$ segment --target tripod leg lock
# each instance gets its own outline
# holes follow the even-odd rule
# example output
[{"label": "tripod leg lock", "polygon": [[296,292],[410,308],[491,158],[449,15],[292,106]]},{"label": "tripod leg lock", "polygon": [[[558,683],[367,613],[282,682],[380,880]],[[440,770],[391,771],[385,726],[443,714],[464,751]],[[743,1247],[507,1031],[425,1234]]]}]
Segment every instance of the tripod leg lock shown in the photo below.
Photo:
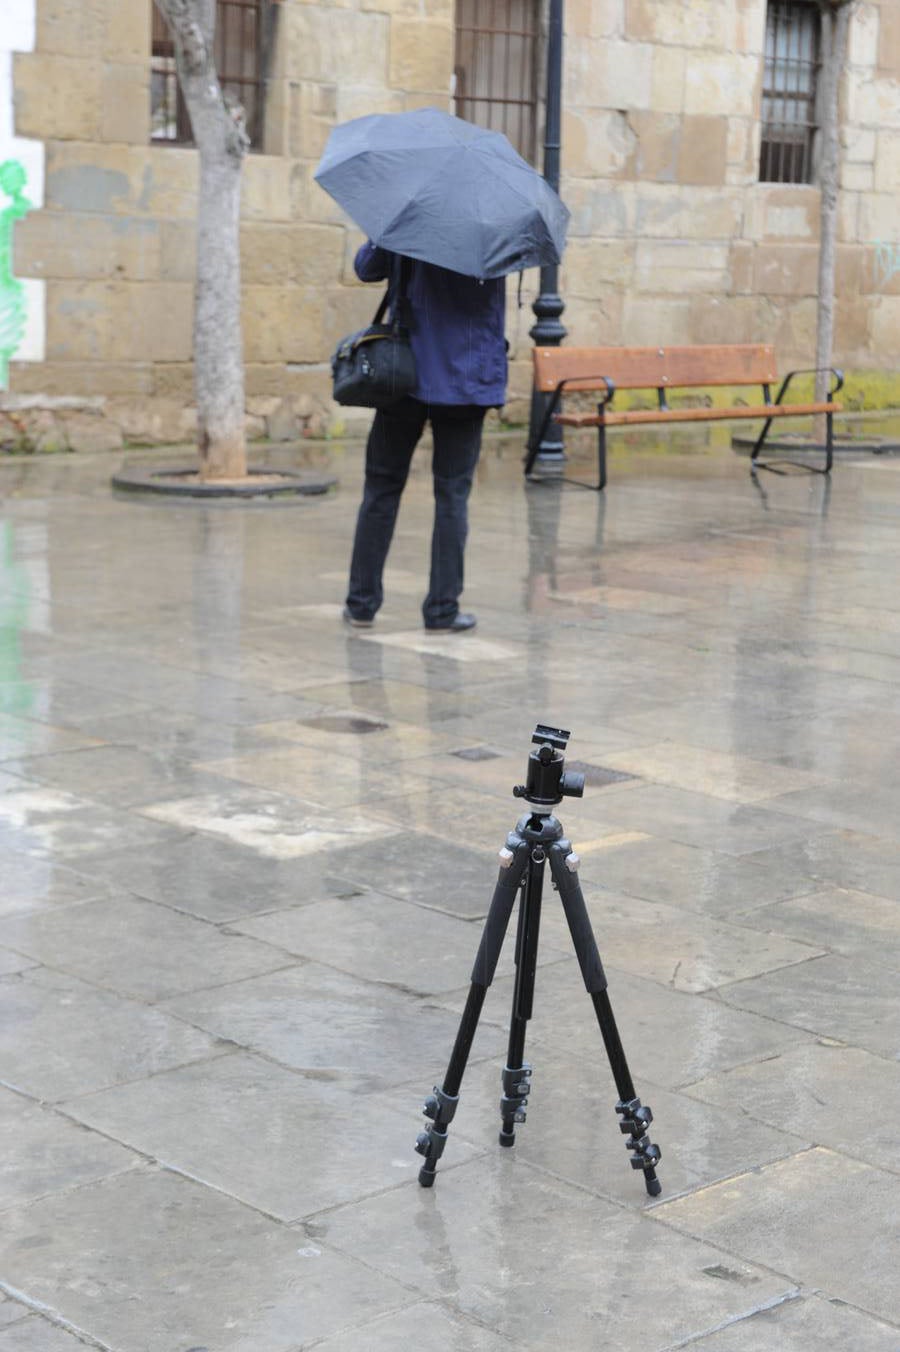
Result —
[{"label": "tripod leg lock", "polygon": [[519,1068],[505,1067],[502,1074],[503,1096],[500,1101],[500,1111],[504,1121],[511,1120],[519,1124],[526,1120],[525,1110],[531,1088],[532,1066],[526,1062]]},{"label": "tripod leg lock", "polygon": [[448,1095],[441,1087],[435,1086],[432,1093],[426,1100],[423,1109],[424,1115],[431,1120],[431,1125],[418,1135],[415,1146],[416,1151],[435,1164],[443,1153],[447,1140],[447,1127],[454,1117],[459,1101],[459,1096]]},{"label": "tripod leg lock", "polygon": [[419,1134],[416,1140],[415,1147],[416,1152],[425,1157],[432,1165],[437,1163],[444,1151],[448,1137],[447,1130],[441,1130],[437,1125],[433,1124]]},{"label": "tripod leg lock", "polygon": [[454,1116],[459,1102],[459,1096],[448,1095],[441,1087],[435,1086],[432,1093],[426,1100],[423,1109],[424,1115],[432,1121],[417,1137],[415,1144],[415,1150],[426,1159],[419,1173],[419,1182],[424,1187],[431,1187],[434,1182],[436,1166],[444,1151],[448,1137],[448,1127]]},{"label": "tripod leg lock", "polygon": [[661,1151],[658,1145],[651,1143],[647,1136],[647,1130],[654,1117],[649,1106],[642,1105],[639,1097],[626,1102],[618,1101],[615,1109],[620,1118],[619,1127],[621,1132],[629,1138],[625,1143],[628,1150],[632,1152],[630,1162],[633,1169],[637,1170],[652,1171],[661,1158]]},{"label": "tripod leg lock", "polygon": [[441,1125],[447,1125],[453,1120],[459,1101],[459,1096],[453,1096],[446,1094],[439,1086],[434,1086],[432,1094],[428,1096],[423,1107],[423,1112],[426,1117]]}]

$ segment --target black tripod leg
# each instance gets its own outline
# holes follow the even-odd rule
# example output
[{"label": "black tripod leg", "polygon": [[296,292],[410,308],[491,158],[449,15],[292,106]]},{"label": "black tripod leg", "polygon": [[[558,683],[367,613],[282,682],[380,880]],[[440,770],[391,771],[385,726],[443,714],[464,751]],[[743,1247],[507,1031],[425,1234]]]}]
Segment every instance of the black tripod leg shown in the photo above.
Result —
[{"label": "black tripod leg", "polygon": [[501,866],[472,973],[470,989],[445,1077],[441,1088],[436,1086],[422,1109],[431,1122],[416,1140],[416,1150],[426,1158],[418,1176],[420,1184],[425,1188],[433,1185],[438,1161],[446,1145],[448,1127],[456,1111],[460,1087],[487,990],[493,980],[515,899],[528,864],[529,846],[519,836],[511,835],[501,855]]},{"label": "black tripod leg", "polygon": [[499,1141],[502,1146],[511,1147],[515,1140],[515,1124],[525,1122],[525,1110],[531,1086],[532,1067],[523,1060],[527,1022],[532,1016],[544,868],[546,855],[543,845],[533,845],[529,852],[524,892],[520,908],[515,955],[516,973],[507,1062],[502,1075],[503,1095],[500,1102],[502,1122]]},{"label": "black tripod leg", "polygon": [[646,1132],[654,1117],[649,1106],[643,1106],[636,1095],[608,995],[606,979],[577,874],[578,860],[567,840],[559,840],[550,849],[551,873],[561,898],[586,988],[592,999],[619,1096],[616,1106],[621,1132],[629,1138],[626,1142],[632,1168],[643,1171],[647,1192],[652,1196],[660,1195],[661,1185],[656,1176],[655,1167],[661,1157],[660,1148],[649,1141]]}]

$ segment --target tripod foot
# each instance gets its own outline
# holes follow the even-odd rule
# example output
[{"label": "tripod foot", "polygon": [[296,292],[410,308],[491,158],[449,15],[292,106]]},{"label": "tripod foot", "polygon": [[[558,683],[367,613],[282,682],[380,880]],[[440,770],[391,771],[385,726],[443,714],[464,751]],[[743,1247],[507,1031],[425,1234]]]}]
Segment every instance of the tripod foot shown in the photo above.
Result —
[{"label": "tripod foot", "polygon": [[416,1152],[425,1157],[425,1162],[419,1172],[418,1179],[421,1186],[426,1187],[433,1186],[438,1161],[443,1153],[447,1140],[447,1129],[455,1113],[460,1098],[446,1094],[442,1088],[435,1086],[433,1092],[426,1100],[423,1110],[425,1116],[431,1119],[430,1124],[418,1135],[415,1145]]},{"label": "tripod foot", "polygon": [[631,1153],[630,1163],[633,1170],[643,1170],[646,1189],[649,1195],[658,1196],[661,1192],[661,1185],[656,1176],[655,1167],[662,1155],[659,1146],[650,1142],[647,1136],[647,1129],[654,1117],[649,1106],[642,1105],[639,1098],[634,1098],[626,1102],[618,1101],[615,1109],[620,1118],[619,1127],[622,1134],[628,1136],[625,1146]]}]

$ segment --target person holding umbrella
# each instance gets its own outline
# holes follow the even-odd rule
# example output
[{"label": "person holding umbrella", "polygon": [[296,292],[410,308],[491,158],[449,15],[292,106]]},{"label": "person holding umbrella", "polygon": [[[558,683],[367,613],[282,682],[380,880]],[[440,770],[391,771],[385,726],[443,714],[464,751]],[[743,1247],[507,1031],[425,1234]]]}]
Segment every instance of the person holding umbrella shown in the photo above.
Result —
[{"label": "person holding umbrella", "polygon": [[351,626],[370,627],[382,602],[382,575],[414,449],[428,421],[432,427],[435,510],[429,590],[422,607],[425,629],[462,633],[475,628],[475,615],[460,613],[468,503],[487,409],[504,404],[507,374],[504,279],[507,273],[561,259],[569,213],[556,194],[500,133],[485,130],[431,107],[411,112],[361,117],[334,129],[314,177],[370,237],[356,254],[355,271],[362,281],[388,280],[391,312],[402,302],[416,365],[417,384],[410,395],[375,414],[367,445],[365,487],[357,522],[344,617]]},{"label": "person holding umbrella", "polygon": [[[483,424],[487,409],[505,403],[507,364],[505,337],[505,286],[503,278],[483,281],[415,260],[407,264],[406,309],[418,383],[412,395],[385,409],[377,409],[367,442],[364,495],[357,519],[344,617],[353,627],[370,627],[383,600],[382,575],[413,453],[428,422],[433,436],[432,464],[435,507],[429,587],[422,609],[425,629],[461,633],[475,628],[476,616],[459,611],[468,523],[467,504],[480,451]],[[356,253],[355,270],[362,281],[373,282],[389,278],[392,310],[400,283],[400,257],[368,242]]]}]

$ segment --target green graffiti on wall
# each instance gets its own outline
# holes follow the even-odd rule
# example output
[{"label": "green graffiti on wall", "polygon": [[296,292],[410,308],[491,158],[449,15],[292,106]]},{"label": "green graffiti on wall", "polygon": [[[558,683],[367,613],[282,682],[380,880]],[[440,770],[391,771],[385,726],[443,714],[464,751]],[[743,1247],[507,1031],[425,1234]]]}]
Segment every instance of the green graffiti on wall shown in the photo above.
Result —
[{"label": "green graffiti on wall", "polygon": [[8,364],[24,337],[27,311],[24,285],[12,275],[12,239],[14,222],[33,209],[23,192],[28,177],[20,161],[11,159],[0,164],[0,190],[10,201],[10,205],[0,212],[0,390],[8,386]]}]

